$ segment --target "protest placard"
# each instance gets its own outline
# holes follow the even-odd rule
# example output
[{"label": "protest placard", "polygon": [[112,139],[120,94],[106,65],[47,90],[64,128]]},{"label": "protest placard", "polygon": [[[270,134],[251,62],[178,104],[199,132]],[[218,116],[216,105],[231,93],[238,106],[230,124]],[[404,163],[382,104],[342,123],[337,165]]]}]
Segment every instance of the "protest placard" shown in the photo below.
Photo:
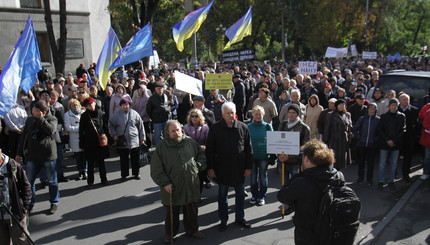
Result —
[{"label": "protest placard", "polygon": [[175,71],[175,86],[178,90],[195,95],[203,96],[202,85],[202,81],[198,79],[192,77],[178,71]]},{"label": "protest placard", "polygon": [[267,131],[267,154],[280,154],[284,153],[285,154],[298,155],[300,152],[300,132],[278,131]]},{"label": "protest placard", "polygon": [[317,72],[317,62],[311,61],[299,61],[299,74],[316,74]]},{"label": "protest placard", "polygon": [[375,59],[377,58],[377,54],[376,50],[375,52],[369,52],[363,51],[362,58],[365,59]]},{"label": "protest placard", "polygon": [[206,74],[205,89],[208,90],[216,89],[225,90],[232,89],[232,74]]}]

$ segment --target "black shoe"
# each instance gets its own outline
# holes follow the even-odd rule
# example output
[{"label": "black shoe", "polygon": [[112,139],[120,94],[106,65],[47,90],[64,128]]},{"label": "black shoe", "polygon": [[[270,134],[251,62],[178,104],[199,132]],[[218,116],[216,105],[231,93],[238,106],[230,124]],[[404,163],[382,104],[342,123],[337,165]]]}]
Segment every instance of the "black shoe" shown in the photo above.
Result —
[{"label": "black shoe", "polygon": [[392,182],[388,184],[388,188],[393,191],[396,191],[396,187],[394,183],[395,182]]},{"label": "black shoe", "polygon": [[373,182],[371,181],[367,181],[367,185],[369,186],[373,186]]},{"label": "black shoe", "polygon": [[87,178],[87,172],[84,172],[82,176],[82,180],[86,180]]},{"label": "black shoe", "polygon": [[58,178],[58,182],[68,182],[69,181],[66,177],[62,176]]},{"label": "black shoe", "polygon": [[356,182],[357,185],[359,185],[363,183],[365,181],[362,179],[358,179]]},{"label": "black shoe", "polygon": [[112,184],[107,180],[103,181],[101,181],[101,184],[105,186],[108,186]]},{"label": "black shoe", "polygon": [[225,221],[221,221],[221,222],[218,227],[219,231],[223,232],[224,231],[227,229],[227,222]]},{"label": "black shoe", "polygon": [[127,178],[125,177],[121,177],[121,181],[124,182],[125,182]]},{"label": "black shoe", "polygon": [[377,189],[378,189],[382,190],[384,187],[384,183],[382,182],[378,182],[378,184]]},{"label": "black shoe", "polygon": [[284,215],[288,215],[294,212],[295,211],[292,207],[288,207],[285,211],[284,209]]},{"label": "black shoe", "polygon": [[56,204],[51,204],[50,211],[49,209],[50,214],[55,214],[56,213],[58,209],[58,205]]},{"label": "black shoe", "polygon": [[410,177],[408,176],[410,175],[407,175],[403,177],[403,180],[408,183],[412,183],[412,181]]},{"label": "black shoe", "polygon": [[241,219],[237,220],[234,222],[244,228],[248,228],[247,229],[251,228],[251,224],[249,223],[244,219]]},{"label": "black shoe", "polygon": [[47,187],[49,183],[47,182],[41,182],[40,185],[40,189],[45,189],[46,187],[46,185]]},{"label": "black shoe", "polygon": [[141,179],[140,175],[134,175],[133,179],[134,178],[136,180],[140,180]]}]

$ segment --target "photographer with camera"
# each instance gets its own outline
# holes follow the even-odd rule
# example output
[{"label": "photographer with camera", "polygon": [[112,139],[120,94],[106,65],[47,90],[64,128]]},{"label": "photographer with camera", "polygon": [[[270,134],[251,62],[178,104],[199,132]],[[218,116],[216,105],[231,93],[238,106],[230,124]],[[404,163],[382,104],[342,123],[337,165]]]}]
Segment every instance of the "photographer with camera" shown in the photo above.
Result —
[{"label": "photographer with camera", "polygon": [[[28,239],[26,233],[28,234],[26,220],[26,214],[30,204],[31,198],[31,187],[21,165],[1,152],[3,151],[0,148],[0,244],[10,244],[11,239],[13,244],[28,244]],[[9,211],[11,212],[14,217],[12,217]]]}]

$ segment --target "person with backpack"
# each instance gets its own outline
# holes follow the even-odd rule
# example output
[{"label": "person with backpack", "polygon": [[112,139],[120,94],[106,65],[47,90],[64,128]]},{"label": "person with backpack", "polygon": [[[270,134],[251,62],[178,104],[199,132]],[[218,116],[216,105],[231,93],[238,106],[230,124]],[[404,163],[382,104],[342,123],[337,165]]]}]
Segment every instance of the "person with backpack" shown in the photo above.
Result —
[{"label": "person with backpack", "polygon": [[277,195],[278,200],[282,203],[287,204],[295,209],[295,214],[293,220],[295,226],[294,239],[296,245],[308,244],[312,245],[319,244],[340,244],[344,245],[353,244],[359,223],[358,218],[361,207],[360,202],[355,194],[350,188],[345,186],[345,182],[342,174],[332,167],[335,160],[333,150],[329,149],[323,142],[316,140],[310,140],[302,147],[303,157],[300,173],[294,177],[290,184],[281,188]]}]

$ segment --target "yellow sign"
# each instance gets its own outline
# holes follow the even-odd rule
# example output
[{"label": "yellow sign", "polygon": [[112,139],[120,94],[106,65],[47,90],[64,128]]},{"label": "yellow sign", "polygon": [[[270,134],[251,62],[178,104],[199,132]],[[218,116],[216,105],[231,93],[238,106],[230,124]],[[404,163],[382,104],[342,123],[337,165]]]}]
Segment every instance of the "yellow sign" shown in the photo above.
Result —
[{"label": "yellow sign", "polygon": [[225,90],[232,89],[232,74],[206,74],[206,78],[205,87],[206,90],[211,90],[216,89]]}]

